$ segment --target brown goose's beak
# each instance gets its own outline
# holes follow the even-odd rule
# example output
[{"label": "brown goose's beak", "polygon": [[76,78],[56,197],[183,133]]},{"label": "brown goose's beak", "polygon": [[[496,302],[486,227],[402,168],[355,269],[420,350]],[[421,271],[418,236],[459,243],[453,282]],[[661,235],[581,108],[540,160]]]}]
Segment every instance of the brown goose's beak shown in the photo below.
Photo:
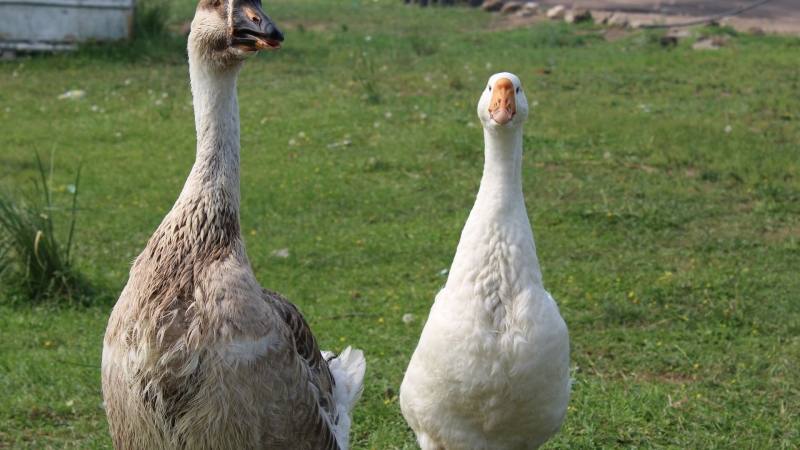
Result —
[{"label": "brown goose's beak", "polygon": [[492,90],[493,93],[488,110],[492,119],[500,125],[504,125],[510,121],[516,113],[516,106],[514,86],[510,79],[504,78],[499,78],[496,82]]},{"label": "brown goose's beak", "polygon": [[262,10],[260,6],[260,1],[244,0],[235,2],[232,21],[233,44],[246,51],[267,50],[280,50],[284,36],[275,24]]}]

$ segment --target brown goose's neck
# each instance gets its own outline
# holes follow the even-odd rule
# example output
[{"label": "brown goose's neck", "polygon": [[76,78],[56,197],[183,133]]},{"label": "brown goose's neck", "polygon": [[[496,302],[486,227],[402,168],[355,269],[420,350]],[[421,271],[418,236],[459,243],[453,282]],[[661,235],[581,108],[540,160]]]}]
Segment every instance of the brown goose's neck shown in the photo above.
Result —
[{"label": "brown goose's neck", "polygon": [[195,163],[173,210],[181,215],[194,217],[194,228],[200,238],[216,240],[227,239],[240,236],[239,208],[240,202],[240,140],[239,111],[236,90],[236,81],[241,64],[226,70],[219,69],[211,62],[195,55],[190,46],[190,73],[197,137],[197,150]]}]

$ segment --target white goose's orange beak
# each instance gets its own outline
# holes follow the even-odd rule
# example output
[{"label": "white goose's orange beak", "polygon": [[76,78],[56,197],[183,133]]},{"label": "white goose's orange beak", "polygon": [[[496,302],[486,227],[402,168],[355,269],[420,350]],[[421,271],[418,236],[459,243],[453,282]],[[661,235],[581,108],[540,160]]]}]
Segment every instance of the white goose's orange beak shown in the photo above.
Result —
[{"label": "white goose's orange beak", "polygon": [[499,78],[496,82],[492,90],[493,93],[488,110],[492,119],[500,125],[504,125],[510,121],[516,113],[516,106],[514,86],[511,80],[507,78]]}]

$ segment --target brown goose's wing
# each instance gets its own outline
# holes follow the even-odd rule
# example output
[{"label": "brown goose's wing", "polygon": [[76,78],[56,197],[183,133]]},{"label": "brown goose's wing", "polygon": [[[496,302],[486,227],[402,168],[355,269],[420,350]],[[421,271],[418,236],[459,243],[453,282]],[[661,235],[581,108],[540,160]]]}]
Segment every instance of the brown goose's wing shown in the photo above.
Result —
[{"label": "brown goose's wing", "polygon": [[333,400],[333,391],[335,383],[329,369],[327,361],[323,357],[316,340],[308,324],[296,306],[283,296],[267,289],[262,289],[264,300],[282,315],[287,327],[291,330],[298,355],[305,361],[312,374],[312,382],[319,391],[319,399],[320,407],[326,411],[329,417],[336,417],[335,404]]}]

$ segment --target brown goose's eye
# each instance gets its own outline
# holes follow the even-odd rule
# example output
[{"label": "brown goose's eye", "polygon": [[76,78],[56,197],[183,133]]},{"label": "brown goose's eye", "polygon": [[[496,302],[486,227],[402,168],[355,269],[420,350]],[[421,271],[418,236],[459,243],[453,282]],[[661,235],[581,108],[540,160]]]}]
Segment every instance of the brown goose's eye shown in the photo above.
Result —
[{"label": "brown goose's eye", "polygon": [[219,8],[221,5],[221,0],[214,0],[212,3],[212,4],[215,8]]}]

